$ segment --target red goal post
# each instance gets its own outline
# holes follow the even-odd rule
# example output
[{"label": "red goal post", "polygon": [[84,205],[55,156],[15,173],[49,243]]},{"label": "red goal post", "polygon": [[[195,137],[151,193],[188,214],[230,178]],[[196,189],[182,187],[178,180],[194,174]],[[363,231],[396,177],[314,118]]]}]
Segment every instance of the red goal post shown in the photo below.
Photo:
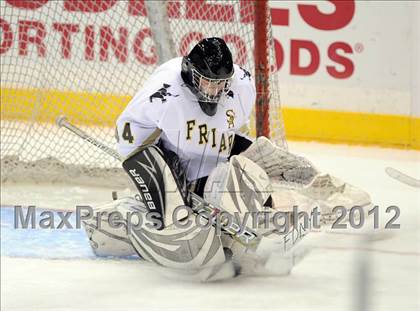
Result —
[{"label": "red goal post", "polygon": [[235,62],[254,74],[257,92],[256,114],[251,123],[251,134],[269,136],[280,145],[285,145],[284,134],[277,77],[271,70],[275,61],[268,1],[151,1],[131,0],[127,1],[75,0],[54,1],[42,0],[29,1],[7,0],[0,2],[1,17],[0,21],[1,33],[0,44],[1,68],[1,151],[2,181],[13,179],[23,175],[38,180],[59,180],[67,174],[66,169],[70,168],[72,176],[105,176],[104,172],[112,172],[120,165],[107,155],[55,126],[54,121],[57,116],[65,114],[70,121],[82,127],[93,136],[111,147],[115,146],[113,127],[116,118],[131,98],[140,88],[160,62],[174,56],[185,55],[199,39],[210,36],[223,37],[233,52]]},{"label": "red goal post", "polygon": [[[256,128],[256,136],[263,136],[270,137],[270,122],[269,118],[270,106],[269,81],[270,77],[269,56],[269,47],[266,45],[269,43],[268,34],[271,29],[268,23],[270,20],[268,16],[269,13],[267,0],[255,1],[254,41],[255,60],[254,58],[255,74],[254,74],[257,93],[255,112]],[[259,48],[262,46],[266,48]]]}]

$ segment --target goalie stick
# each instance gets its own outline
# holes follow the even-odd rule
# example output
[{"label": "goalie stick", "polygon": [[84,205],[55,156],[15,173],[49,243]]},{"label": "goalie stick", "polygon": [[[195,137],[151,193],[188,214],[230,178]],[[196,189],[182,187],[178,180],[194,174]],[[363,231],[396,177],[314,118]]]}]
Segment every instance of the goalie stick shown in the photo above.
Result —
[{"label": "goalie stick", "polygon": [[[234,218],[231,214],[230,221],[222,218],[221,224],[221,228],[234,239],[246,247],[257,247],[262,239],[251,229],[247,227],[242,228],[239,224],[235,222]],[[94,138],[79,128],[69,122],[65,116],[61,116],[56,119],[56,123],[59,127],[63,127],[95,146],[114,158],[123,162],[123,158],[119,155],[117,151],[107,146]],[[188,194],[191,209],[198,214],[202,212],[205,212],[213,218],[209,221],[213,221],[215,216],[222,212],[222,209],[218,208],[207,202],[202,198],[194,193],[189,191]]]},{"label": "goalie stick", "polygon": [[391,167],[387,167],[385,170],[389,177],[390,176],[392,178],[405,184],[416,188],[420,188],[420,180],[405,174],[398,170]]},{"label": "goalie stick", "polygon": [[82,130],[70,123],[65,116],[60,116],[56,119],[56,123],[59,127],[63,127],[69,130],[86,141],[90,143],[103,151],[118,160],[121,161],[123,160],[118,153],[118,152],[111,148],[110,148],[94,138]]}]

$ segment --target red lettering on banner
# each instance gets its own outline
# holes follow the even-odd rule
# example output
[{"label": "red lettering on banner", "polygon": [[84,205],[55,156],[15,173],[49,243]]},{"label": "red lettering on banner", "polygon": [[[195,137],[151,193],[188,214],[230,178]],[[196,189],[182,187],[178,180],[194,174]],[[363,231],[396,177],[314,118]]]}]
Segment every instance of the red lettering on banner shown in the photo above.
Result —
[{"label": "red lettering on banner", "polygon": [[9,50],[13,43],[13,34],[12,30],[10,26],[5,20],[1,19],[0,20],[0,26],[2,35],[1,39],[0,48],[0,54],[2,54],[8,51]]},{"label": "red lettering on banner", "polygon": [[[254,0],[240,0],[240,23],[252,23],[254,20]],[[289,12],[287,9],[275,8],[270,8],[271,17],[272,25],[289,26]]]},{"label": "red lettering on banner", "polygon": [[252,23],[254,19],[254,8],[255,8],[254,4],[254,0],[240,0],[240,22],[243,23]]},{"label": "red lettering on banner", "polygon": [[[130,0],[128,4],[128,13],[129,15],[138,16],[147,16],[147,10],[145,4],[145,0]],[[168,2],[167,7],[167,14],[169,18],[180,18],[181,16],[180,10],[181,6],[181,2]]]},{"label": "red lettering on banner", "polygon": [[[320,62],[320,54],[318,49],[316,45],[312,41],[300,40],[291,40],[291,56],[290,73],[293,75],[310,75],[316,72],[319,66]],[[310,55],[310,63],[305,67],[300,65],[300,52],[302,49],[307,50]]]},{"label": "red lettering on banner", "polygon": [[100,61],[108,61],[108,49],[111,44],[111,46],[115,55],[118,59],[122,63],[126,62],[128,55],[128,41],[127,43],[128,35],[128,30],[123,27],[119,27],[119,40],[117,41],[113,35],[111,28],[103,25],[100,29]]},{"label": "red lettering on banner", "polygon": [[71,54],[71,34],[79,32],[79,26],[76,24],[69,24],[53,23],[53,29],[61,33],[61,46],[62,56],[65,58],[70,58]]},{"label": "red lettering on banner", "polygon": [[183,55],[187,55],[189,52],[191,43],[196,43],[203,39],[204,39],[204,35],[200,32],[191,32],[187,34],[181,39],[180,48],[180,54]]},{"label": "red lettering on banner", "polygon": [[181,18],[181,11],[180,13],[181,3],[179,2],[168,2],[167,7],[168,5],[168,17],[171,18]]},{"label": "red lettering on banner", "polygon": [[275,8],[271,8],[271,15],[272,25],[287,26],[289,25],[289,11],[286,9]]},{"label": "red lettering on banner", "polygon": [[345,67],[343,71],[339,71],[333,66],[327,66],[327,72],[333,77],[338,79],[342,79],[349,78],[353,74],[354,70],[354,65],[352,61],[348,58],[337,54],[337,50],[341,50],[349,54],[353,53],[352,48],[350,45],[344,42],[334,42],[328,49],[328,55],[331,60]]},{"label": "red lettering on banner", "polygon": [[271,69],[272,72],[276,72],[277,71],[282,67],[284,60],[284,52],[283,48],[278,40],[273,38],[275,53],[275,60],[276,62],[273,69],[273,66]]},{"label": "red lettering on banner", "polygon": [[[38,21],[34,21],[22,20],[18,22],[18,39],[19,55],[24,56],[28,55],[28,43],[31,43],[35,45],[37,49],[37,53],[39,57],[45,57],[46,51],[46,46],[44,42],[44,39],[46,35],[46,31],[44,25]],[[30,35],[29,32],[34,29],[37,33],[34,35]]]},{"label": "red lettering on banner", "polygon": [[299,13],[306,23],[315,28],[321,30],[337,30],[343,28],[349,24],[353,17],[355,13],[355,4],[354,0],[339,1],[337,0],[329,0],[335,6],[335,10],[332,14],[327,14],[320,12],[315,4],[299,4],[298,9]]},{"label": "red lettering on banner", "polygon": [[6,0],[7,3],[14,7],[21,9],[25,9],[34,10],[39,8],[46,4],[49,1],[47,0],[34,0],[30,1],[26,0]]},{"label": "red lettering on banner", "polygon": [[147,12],[144,0],[130,0],[128,6],[128,13],[129,15],[138,16],[147,16]]},{"label": "red lettering on banner", "polygon": [[[41,21],[27,20],[8,21],[0,18],[0,54],[11,53],[14,41],[18,44],[18,55],[25,56],[32,52],[41,57],[46,57],[47,43],[56,41],[45,41],[47,31],[57,32],[60,37],[60,46],[47,46],[52,51],[60,51],[63,59],[71,58],[76,49],[84,50],[84,59],[88,61],[96,60],[109,61],[115,56],[118,62],[126,63],[132,52],[137,62],[146,65],[156,65],[157,55],[153,42],[150,29],[128,29],[126,24],[109,26],[106,21],[107,11],[117,6],[127,6],[126,17],[131,19],[135,16],[144,17],[148,15],[145,0],[130,0],[123,2],[116,0],[63,0],[56,12]],[[353,50],[351,45],[345,42],[328,41],[328,51],[321,51],[318,42],[300,39],[278,40],[274,38],[275,62],[271,63],[271,72],[279,71],[286,61],[290,63],[290,75],[308,76],[318,72],[322,66],[328,75],[336,79],[346,79],[354,74],[355,64],[352,58]],[[327,14],[322,12],[320,4],[308,2],[296,5],[299,15],[289,13],[291,9],[281,8],[270,8],[272,25],[288,26],[294,22],[293,18],[300,18],[311,27],[324,31],[339,30],[349,25],[355,14],[355,0],[332,0],[328,3],[333,7],[333,11]],[[253,22],[255,0],[239,0],[239,12],[235,12],[235,6],[230,3],[220,3],[216,1],[188,0],[181,2],[168,2],[167,11],[169,18],[183,18],[188,24],[188,20],[203,20],[221,23],[229,23],[239,19],[240,23],[249,24]],[[253,49],[248,43],[249,38],[229,30],[229,24],[225,24],[227,30],[218,34],[229,44],[236,63],[242,66],[247,64],[248,48]],[[186,27],[183,31],[179,47],[180,55],[186,55],[197,42],[205,37],[200,28]],[[26,10],[37,10],[47,4],[49,0],[5,0],[14,10],[19,9],[18,16],[24,16]],[[75,13],[92,13],[94,18],[98,17],[98,23],[94,25],[82,21],[72,24],[68,22]],[[85,41],[76,45],[76,38]],[[84,39],[75,36],[78,32]],[[322,60],[320,54],[327,57]],[[290,55],[284,53],[290,50]],[[18,23],[15,30],[14,23]]]},{"label": "red lettering on banner", "polygon": [[202,0],[188,0],[186,3],[186,18],[196,20],[205,20],[225,22],[234,22],[234,9],[233,5],[223,4],[214,4],[206,3]]},{"label": "red lettering on banner", "polygon": [[94,58],[94,47],[95,35],[94,26],[92,25],[88,25],[85,29],[85,47],[84,56],[86,60],[93,60]]},{"label": "red lettering on banner", "polygon": [[140,63],[147,65],[155,65],[157,62],[157,56],[156,49],[153,45],[150,49],[151,55],[146,55],[144,51],[142,46],[145,39],[147,38],[151,38],[151,32],[150,28],[147,28],[140,30],[136,35],[134,39],[133,46],[133,51],[136,58]]},{"label": "red lettering on banner", "polygon": [[225,43],[231,43],[235,45],[235,49],[231,49],[232,52],[236,52],[236,58],[234,55],[234,62],[239,65],[243,67],[246,63],[247,58],[246,47],[246,46],[243,40],[239,36],[231,34],[223,35],[223,39],[227,42]]},{"label": "red lettering on banner", "polygon": [[65,0],[64,3],[64,9],[71,12],[76,12],[97,13],[106,11],[116,4],[118,0],[110,0],[106,1],[98,0]]}]

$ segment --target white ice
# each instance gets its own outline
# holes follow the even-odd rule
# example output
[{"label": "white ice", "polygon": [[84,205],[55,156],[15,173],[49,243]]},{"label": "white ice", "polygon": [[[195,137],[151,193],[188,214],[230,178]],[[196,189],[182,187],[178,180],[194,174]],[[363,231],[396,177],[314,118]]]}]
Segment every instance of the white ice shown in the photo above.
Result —
[{"label": "white ice", "polygon": [[[290,275],[285,277],[238,277],[225,282],[203,283],[169,274],[154,265],[133,260],[74,259],[68,260],[1,257],[1,310],[232,310],[393,310],[420,310],[420,190],[408,186],[390,178],[384,172],[384,167],[391,166],[416,178],[420,179],[420,152],[392,149],[291,142],[288,148],[309,158],[317,167],[369,192],[373,200],[380,208],[379,216],[382,223],[388,221],[391,214],[384,213],[387,206],[396,205],[402,210],[397,222],[401,224],[401,228],[376,235],[375,240],[368,242],[358,230],[338,232],[313,232],[306,238],[305,245],[313,250],[295,267]],[[95,205],[111,199],[111,189],[75,186],[49,185],[16,185],[6,184],[2,186],[1,205],[20,205],[35,204],[40,207],[72,209],[77,204]]]}]

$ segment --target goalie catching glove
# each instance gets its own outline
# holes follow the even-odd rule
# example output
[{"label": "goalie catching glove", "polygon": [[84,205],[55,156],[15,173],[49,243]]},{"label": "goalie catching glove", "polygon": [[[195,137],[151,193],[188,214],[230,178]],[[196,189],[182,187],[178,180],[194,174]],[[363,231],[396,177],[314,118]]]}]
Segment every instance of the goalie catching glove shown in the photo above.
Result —
[{"label": "goalie catching glove", "polygon": [[259,165],[269,175],[273,190],[272,194],[274,205],[277,209],[285,210],[290,209],[295,205],[302,206],[314,204],[320,207],[321,213],[321,221],[324,223],[337,220],[338,215],[334,213],[334,208],[338,206],[342,206],[349,210],[355,206],[362,207],[365,213],[372,204],[370,196],[366,192],[335,177],[328,174],[323,174],[319,172],[311,162],[304,158],[293,154],[275,145],[265,137],[258,137],[250,147],[246,151],[241,154]]},{"label": "goalie catching glove", "polygon": [[241,154],[259,165],[268,175],[271,179],[283,182],[302,184],[309,184],[318,173],[314,166],[309,161],[302,157],[297,156],[291,153],[286,150],[275,145],[265,137],[262,136],[257,138],[254,142],[246,151]]}]

